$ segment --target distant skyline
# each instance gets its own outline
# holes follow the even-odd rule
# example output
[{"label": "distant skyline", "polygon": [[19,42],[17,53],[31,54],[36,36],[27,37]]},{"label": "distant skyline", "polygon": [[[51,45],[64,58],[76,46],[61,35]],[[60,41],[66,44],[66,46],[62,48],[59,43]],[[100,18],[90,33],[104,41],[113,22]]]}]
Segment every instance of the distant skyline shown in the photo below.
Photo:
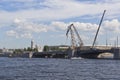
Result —
[{"label": "distant skyline", "polygon": [[[70,46],[70,40],[66,40],[66,32],[67,26],[68,26],[72,23],[73,23],[79,32],[80,35],[85,45],[92,45],[95,34],[102,15],[103,11],[106,10],[106,12],[97,40],[97,44],[100,45],[105,45],[106,43],[106,38],[109,44],[115,45],[114,44],[117,39],[117,35],[120,41],[120,0],[1,0],[0,3],[0,48],[22,48],[30,46],[31,39],[32,41],[33,39],[35,43],[41,46],[48,45],[64,45],[69,44]],[[120,46],[120,42],[119,43]]]}]

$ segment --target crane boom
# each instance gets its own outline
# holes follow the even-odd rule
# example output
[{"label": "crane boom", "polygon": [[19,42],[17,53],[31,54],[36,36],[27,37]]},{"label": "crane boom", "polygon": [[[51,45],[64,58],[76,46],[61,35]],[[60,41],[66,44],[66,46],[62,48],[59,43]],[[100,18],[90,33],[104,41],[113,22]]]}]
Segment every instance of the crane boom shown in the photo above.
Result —
[{"label": "crane boom", "polygon": [[99,26],[96,33],[93,43],[92,47],[93,49],[97,38],[98,33],[103,20],[106,10],[104,10],[102,17],[100,21]]},{"label": "crane boom", "polygon": [[79,35],[78,31],[77,30],[73,24],[72,24],[75,31],[79,40],[79,42],[82,42],[78,44],[80,45],[81,48],[83,46],[83,42],[80,36]]},{"label": "crane boom", "polygon": [[[75,46],[75,40],[74,32],[76,33],[78,40],[79,40],[79,44],[80,48],[83,46],[83,42],[80,36],[79,35],[78,31],[77,30],[73,24],[71,24],[70,26],[69,24],[66,35],[67,37],[70,30],[71,36],[71,40],[73,49]],[[73,29],[74,31],[73,33]]]}]

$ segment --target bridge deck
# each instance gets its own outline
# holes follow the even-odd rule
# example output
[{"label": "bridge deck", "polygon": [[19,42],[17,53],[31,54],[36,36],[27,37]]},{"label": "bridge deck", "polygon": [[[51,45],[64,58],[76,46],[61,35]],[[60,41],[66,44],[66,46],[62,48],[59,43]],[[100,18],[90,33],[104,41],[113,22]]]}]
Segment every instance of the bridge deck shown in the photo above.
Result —
[{"label": "bridge deck", "polygon": [[[88,49],[88,46],[85,50],[85,48],[81,49],[83,50],[77,49],[77,51],[75,51],[75,53],[74,57],[78,57],[87,58],[97,58],[99,54],[109,52],[109,53],[113,53],[114,55],[114,48],[108,47],[110,48],[105,48],[101,47],[103,48],[99,47],[95,48],[96,49],[92,49],[89,47]],[[33,53],[33,57],[47,58],[70,58],[71,56],[71,52],[73,51],[70,50],[66,50],[68,51],[58,51],[44,52],[37,52]]]}]

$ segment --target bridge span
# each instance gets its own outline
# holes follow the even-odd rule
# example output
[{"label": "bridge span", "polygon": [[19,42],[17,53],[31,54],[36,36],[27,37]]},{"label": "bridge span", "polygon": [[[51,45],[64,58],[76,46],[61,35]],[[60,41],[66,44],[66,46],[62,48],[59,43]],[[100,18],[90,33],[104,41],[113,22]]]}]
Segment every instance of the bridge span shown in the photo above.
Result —
[{"label": "bridge span", "polygon": [[91,48],[87,49],[89,48],[85,49],[85,48],[81,50],[79,49],[78,49],[74,52],[74,56],[72,56],[72,51],[73,50],[69,49],[65,51],[57,51],[43,52],[34,52],[32,56],[32,57],[37,58],[67,58],[78,57],[85,58],[94,59],[98,58],[99,55],[105,53],[111,53],[115,56],[112,58],[116,59],[120,59],[120,48],[112,47],[106,48],[100,47],[102,48],[98,47],[100,48]]},{"label": "bridge span", "polygon": [[105,53],[112,53],[114,55],[115,54],[115,50],[116,48],[105,49],[101,49],[91,48],[92,49],[84,50],[77,50],[75,53],[76,58],[77,57],[88,58],[92,58],[93,59],[98,58],[99,55]]}]

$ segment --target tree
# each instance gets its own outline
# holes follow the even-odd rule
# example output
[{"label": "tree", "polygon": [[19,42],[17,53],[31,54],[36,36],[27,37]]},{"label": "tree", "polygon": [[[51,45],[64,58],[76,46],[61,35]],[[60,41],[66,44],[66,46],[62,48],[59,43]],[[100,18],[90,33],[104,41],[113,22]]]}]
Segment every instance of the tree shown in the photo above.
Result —
[{"label": "tree", "polygon": [[34,48],[33,51],[38,52],[38,49],[36,48]]},{"label": "tree", "polygon": [[24,47],[24,51],[27,51],[26,47],[25,49]]},{"label": "tree", "polygon": [[43,51],[46,51],[44,52],[49,51],[49,46],[45,45]]},{"label": "tree", "polygon": [[31,51],[33,50],[29,47],[28,46],[27,51]]},{"label": "tree", "polygon": [[23,52],[23,50],[21,49],[15,49],[14,52],[14,54],[22,54]]}]

